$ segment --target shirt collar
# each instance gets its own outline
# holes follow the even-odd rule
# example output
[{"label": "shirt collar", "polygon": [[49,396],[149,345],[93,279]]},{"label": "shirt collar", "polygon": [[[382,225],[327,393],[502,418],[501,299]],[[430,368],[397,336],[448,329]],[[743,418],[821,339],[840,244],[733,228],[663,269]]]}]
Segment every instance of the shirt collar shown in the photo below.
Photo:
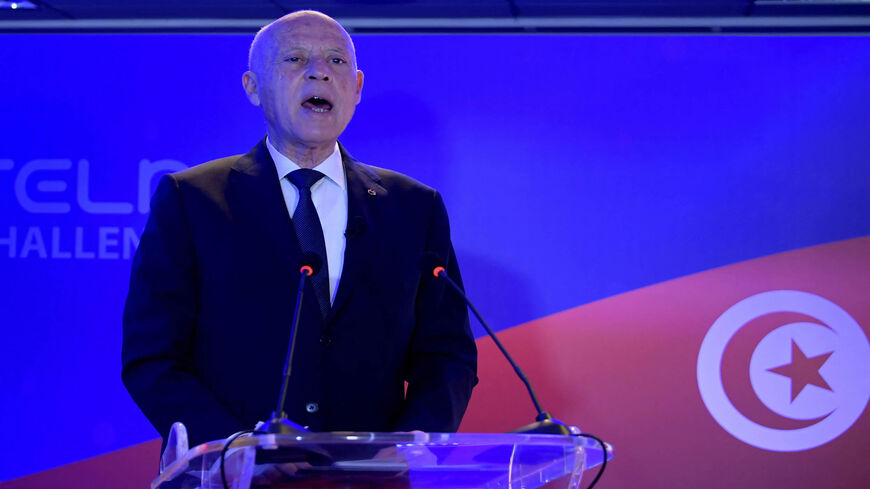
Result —
[{"label": "shirt collar", "polygon": [[[322,162],[313,168],[322,173],[344,190],[346,184],[340,151],[337,142],[334,147],[334,151]],[[291,172],[300,169],[299,165],[279,152],[272,144],[267,136],[266,142],[267,148],[276,167],[279,179],[282,179]]]}]

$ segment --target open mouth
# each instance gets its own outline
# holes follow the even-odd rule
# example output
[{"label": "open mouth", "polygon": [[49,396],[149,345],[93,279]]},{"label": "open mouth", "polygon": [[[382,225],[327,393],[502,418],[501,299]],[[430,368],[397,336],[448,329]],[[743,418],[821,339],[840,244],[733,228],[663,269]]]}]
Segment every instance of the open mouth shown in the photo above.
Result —
[{"label": "open mouth", "polygon": [[302,105],[304,107],[315,112],[321,113],[330,112],[333,106],[331,102],[321,97],[313,96],[303,102]]}]

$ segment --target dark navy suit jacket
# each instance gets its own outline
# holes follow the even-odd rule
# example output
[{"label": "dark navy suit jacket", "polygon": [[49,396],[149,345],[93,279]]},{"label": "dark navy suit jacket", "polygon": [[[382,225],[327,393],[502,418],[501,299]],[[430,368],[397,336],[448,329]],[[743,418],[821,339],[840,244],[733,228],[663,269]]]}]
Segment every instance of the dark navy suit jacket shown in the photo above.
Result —
[{"label": "dark navy suit jacket", "polygon": [[[172,423],[179,420],[187,426],[191,445],[222,438],[268,419],[278,400],[298,283],[300,248],[281,193],[277,172],[263,140],[247,154],[215,160],[163,178],[153,196],[151,213],[133,262],[130,289],[124,311],[122,361],[124,383],[141,410],[165,439]],[[348,224],[344,266],[333,307],[327,318],[321,318],[312,291],[306,291],[286,407],[289,418],[313,431],[456,431],[476,381],[476,351],[464,302],[440,280],[418,271],[418,260],[427,251],[443,257],[450,276],[460,279],[443,202],[438,192],[398,173],[361,164],[341,149],[348,192]]]}]

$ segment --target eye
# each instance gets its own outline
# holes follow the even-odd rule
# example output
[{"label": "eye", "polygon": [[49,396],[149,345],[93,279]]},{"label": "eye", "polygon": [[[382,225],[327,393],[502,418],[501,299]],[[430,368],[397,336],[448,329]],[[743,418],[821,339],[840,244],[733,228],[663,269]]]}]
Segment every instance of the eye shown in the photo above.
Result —
[{"label": "eye", "polygon": [[330,62],[334,64],[344,64],[347,62],[343,59],[338,57],[334,57],[330,59]]},{"label": "eye", "polygon": [[285,62],[286,61],[293,63],[297,63],[301,61],[302,59],[301,57],[297,56],[289,56],[285,58]]}]

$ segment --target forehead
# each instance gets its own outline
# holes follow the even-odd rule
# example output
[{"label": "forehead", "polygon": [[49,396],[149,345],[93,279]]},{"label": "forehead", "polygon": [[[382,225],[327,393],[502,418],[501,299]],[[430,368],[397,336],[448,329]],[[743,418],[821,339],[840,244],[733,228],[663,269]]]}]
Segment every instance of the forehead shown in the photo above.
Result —
[{"label": "forehead", "polygon": [[292,19],[276,24],[272,33],[273,47],[278,51],[295,48],[315,48],[336,50],[348,52],[351,50],[349,40],[344,30],[333,21],[312,16]]}]

